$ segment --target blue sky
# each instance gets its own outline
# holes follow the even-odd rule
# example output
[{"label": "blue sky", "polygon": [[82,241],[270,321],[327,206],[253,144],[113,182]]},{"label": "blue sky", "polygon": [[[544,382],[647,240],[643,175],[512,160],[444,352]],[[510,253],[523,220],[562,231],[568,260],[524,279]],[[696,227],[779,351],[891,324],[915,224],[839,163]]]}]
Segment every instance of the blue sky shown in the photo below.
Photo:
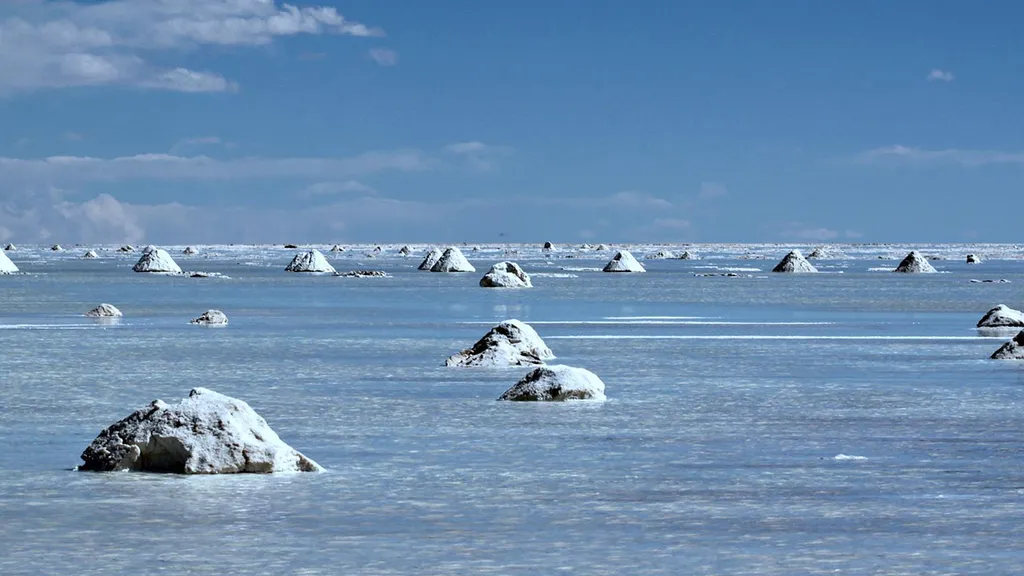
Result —
[{"label": "blue sky", "polygon": [[11,0],[0,4],[0,242],[188,242],[583,241],[750,242],[1018,241],[1014,230],[1024,157],[1024,120],[1018,111],[1024,92],[1024,39],[1017,30],[1024,4],[995,1],[975,3],[942,1],[614,2],[353,1],[287,4],[270,0],[120,0],[76,3]]}]

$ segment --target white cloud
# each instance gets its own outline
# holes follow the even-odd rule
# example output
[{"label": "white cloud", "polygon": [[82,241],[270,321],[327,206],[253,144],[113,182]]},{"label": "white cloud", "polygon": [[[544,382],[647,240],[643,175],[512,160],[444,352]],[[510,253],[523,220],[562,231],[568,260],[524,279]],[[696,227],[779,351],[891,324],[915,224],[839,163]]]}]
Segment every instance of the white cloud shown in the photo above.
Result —
[{"label": "white cloud", "polygon": [[452,155],[461,157],[470,167],[478,171],[485,172],[497,168],[499,159],[513,153],[513,149],[505,146],[488,145],[478,141],[467,141],[450,144],[444,147],[444,151]]},{"label": "white cloud", "polygon": [[983,150],[971,150],[953,149],[929,150],[898,145],[893,145],[869,150],[856,155],[851,160],[856,163],[867,164],[905,165],[958,165],[966,167],[976,167],[993,164],[1024,164],[1024,152],[1010,152]]},{"label": "white cloud", "polygon": [[112,0],[96,3],[31,0],[4,7],[9,16],[0,18],[0,93],[95,85],[130,85],[156,89],[190,92],[234,91],[238,85],[215,72],[191,70],[183,67],[161,68],[150,63],[150,55],[160,52],[165,60],[182,52],[208,46],[259,46],[272,43],[276,38],[304,34],[335,34],[362,37],[383,35],[382,31],[345,19],[334,7],[318,6],[301,7],[272,0]]},{"label": "white cloud", "polygon": [[927,80],[932,81],[936,81],[951,82],[956,78],[952,72],[939,69],[932,69],[927,76]]},{"label": "white cloud", "polygon": [[698,199],[704,200],[708,200],[723,197],[729,194],[728,188],[723,184],[716,182],[702,182],[698,192]]},{"label": "white cloud", "polygon": [[308,185],[299,192],[299,195],[306,196],[316,196],[333,195],[349,193],[368,195],[372,195],[376,194],[376,190],[372,187],[355,180],[349,180],[345,181],[336,181],[318,182]]},{"label": "white cloud", "polygon": [[645,209],[661,209],[670,208],[674,205],[669,201],[646,192],[634,190],[628,190],[619,192],[605,198],[599,199],[596,201],[601,204],[613,206],[624,206]]},{"label": "white cloud", "polygon": [[398,62],[398,54],[395,50],[380,48],[375,48],[368,51],[371,59],[381,66],[395,66]]}]

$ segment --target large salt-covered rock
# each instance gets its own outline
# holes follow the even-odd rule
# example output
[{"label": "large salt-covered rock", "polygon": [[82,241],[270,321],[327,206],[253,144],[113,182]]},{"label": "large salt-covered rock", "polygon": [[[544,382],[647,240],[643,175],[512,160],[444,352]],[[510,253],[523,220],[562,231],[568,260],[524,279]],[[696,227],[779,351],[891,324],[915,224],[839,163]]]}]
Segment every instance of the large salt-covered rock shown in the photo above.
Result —
[{"label": "large salt-covered rock", "polygon": [[505,392],[497,399],[504,401],[558,401],[589,400],[602,401],[606,399],[604,383],[593,373],[585,369],[561,365],[552,365],[536,368]]},{"label": "large salt-covered rock", "polygon": [[211,309],[206,311],[198,317],[190,321],[190,324],[208,326],[224,326],[228,324],[228,318],[221,310]]},{"label": "large salt-covered rock", "polygon": [[969,264],[976,264],[981,263],[981,258],[974,254],[968,254],[966,257],[966,263]]},{"label": "large salt-covered rock", "polygon": [[147,252],[145,251],[138,261],[133,267],[133,271],[137,272],[158,273],[182,273],[181,269],[167,251],[159,248],[154,248]]},{"label": "large salt-covered rock", "polygon": [[322,471],[320,466],[285,443],[246,402],[203,388],[196,388],[178,404],[170,405],[158,400],[102,431],[81,456],[84,463],[77,469],[85,471],[132,471],[195,474],[303,472]]},{"label": "large salt-covered rock", "polygon": [[468,261],[459,248],[452,246],[445,249],[440,258],[430,269],[431,272],[441,272],[445,273],[462,272],[475,272],[476,270]]},{"label": "large salt-covered rock", "polygon": [[82,258],[87,259],[93,259],[98,258],[98,253],[94,250],[88,250],[83,254]]},{"label": "large salt-covered rock", "polygon": [[937,273],[935,269],[920,253],[915,250],[910,252],[900,263],[894,271],[900,273]]},{"label": "large salt-covered rock", "polygon": [[285,270],[289,272],[304,273],[335,273],[334,267],[328,262],[326,258],[319,250],[312,249],[307,252],[296,254],[288,265]]},{"label": "large salt-covered rock", "polygon": [[516,263],[507,261],[498,263],[492,266],[489,272],[480,280],[479,284],[481,287],[494,288],[528,288],[532,287],[531,279],[527,273]]},{"label": "large salt-covered rock", "polygon": [[85,316],[96,318],[115,318],[123,316],[122,312],[115,306],[107,303],[101,303],[100,305],[85,313]]},{"label": "large salt-covered rock", "polygon": [[1024,331],[1021,331],[1011,340],[1003,345],[992,354],[990,359],[997,359],[1024,360]]},{"label": "large salt-covered rock", "polygon": [[422,271],[430,271],[435,264],[439,261],[442,255],[442,251],[437,248],[432,248],[427,254],[419,266],[418,269]]},{"label": "large salt-covered rock", "polygon": [[604,272],[626,272],[639,273],[646,272],[645,268],[642,266],[628,250],[621,250],[609,261],[603,269]]},{"label": "large salt-covered rock", "polygon": [[976,327],[982,328],[1024,327],[1024,313],[1001,304],[988,311],[978,322]]},{"label": "large salt-covered rock", "polygon": [[5,252],[0,252],[0,274],[10,274],[19,272],[18,268],[10,259]]},{"label": "large salt-covered rock", "polygon": [[477,366],[490,367],[533,365],[543,364],[545,360],[553,359],[554,355],[534,329],[526,323],[513,319],[502,321],[471,347],[446,359],[445,365],[449,367]]},{"label": "large salt-covered rock", "polygon": [[183,249],[182,254],[187,255],[194,255],[198,254],[199,250],[195,247],[193,246],[187,246]]},{"label": "large salt-covered rock", "polygon": [[815,273],[819,271],[811,264],[807,261],[799,250],[792,250],[773,268],[772,272],[779,273]]}]

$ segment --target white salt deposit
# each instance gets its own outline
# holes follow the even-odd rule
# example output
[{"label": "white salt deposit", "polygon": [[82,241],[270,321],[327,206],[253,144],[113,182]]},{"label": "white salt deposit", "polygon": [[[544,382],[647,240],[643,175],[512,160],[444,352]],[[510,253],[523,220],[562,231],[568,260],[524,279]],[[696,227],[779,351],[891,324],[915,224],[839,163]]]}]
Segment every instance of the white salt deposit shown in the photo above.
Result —
[{"label": "white salt deposit", "polygon": [[5,246],[4,250],[7,251],[13,251],[17,250],[17,247],[11,243],[10,243]]},{"label": "white salt deposit", "polygon": [[345,251],[345,248],[338,244],[334,244],[330,249],[330,252],[337,253]]},{"label": "white salt deposit", "polygon": [[607,263],[603,270],[605,272],[622,272],[639,273],[646,272],[645,268],[640,264],[628,250],[621,250]]},{"label": "white salt deposit", "polygon": [[935,269],[918,251],[914,250],[909,253],[900,263],[894,271],[900,273],[933,273],[937,272]]},{"label": "white salt deposit", "polygon": [[676,257],[671,251],[661,250],[654,254],[650,254],[646,256],[646,259],[675,259]]},{"label": "white salt deposit", "polygon": [[117,249],[121,252],[126,253],[133,252],[137,249],[131,245],[124,245]]},{"label": "white salt deposit", "polygon": [[116,307],[110,304],[104,303],[85,313],[85,316],[96,318],[107,318],[122,317],[123,315],[121,311]]},{"label": "white salt deposit", "polygon": [[516,263],[507,261],[498,263],[492,266],[489,272],[480,280],[479,284],[481,287],[494,288],[529,288],[533,286],[529,275]]},{"label": "white salt deposit", "polygon": [[545,360],[553,359],[554,355],[534,329],[526,323],[513,319],[502,322],[493,328],[470,348],[448,358],[444,364],[449,367],[479,366],[484,367],[499,367],[543,364]]},{"label": "white salt deposit", "polygon": [[602,401],[606,399],[604,383],[593,373],[585,369],[561,365],[550,365],[536,368],[500,396],[498,400],[509,401],[563,401],[586,400]]},{"label": "white salt deposit", "polygon": [[198,317],[190,321],[190,324],[209,326],[224,326],[228,324],[228,318],[221,310],[211,309],[206,311]]},{"label": "white salt deposit", "polygon": [[542,250],[550,251],[554,247],[552,243],[548,241],[549,242],[544,242],[543,247],[542,245]]},{"label": "white salt deposit", "polygon": [[343,273],[337,272],[333,275],[341,277],[368,278],[386,278],[391,277],[386,271],[378,270],[354,270]]},{"label": "white salt deposit", "polygon": [[187,247],[183,249],[182,253],[185,255],[194,255],[198,254],[199,250],[196,247],[192,246],[187,246]]},{"label": "white salt deposit", "polygon": [[60,245],[58,244],[54,244],[56,245],[51,246],[50,250],[55,252],[64,251],[64,248]]},{"label": "white salt deposit", "polygon": [[772,272],[777,273],[815,273],[819,271],[805,259],[800,250],[792,250],[773,268]]},{"label": "white salt deposit", "polygon": [[442,251],[437,248],[431,248],[419,266],[417,270],[426,271],[430,271],[435,264],[439,261],[442,255]]},{"label": "white salt deposit", "polygon": [[1020,311],[1001,304],[1000,304],[987,312],[977,323],[976,327],[981,328],[1023,327],[1024,327],[1024,314]]},{"label": "white salt deposit", "polygon": [[1013,339],[1006,343],[994,352],[990,358],[995,359],[1024,360],[1024,331],[1020,331]]},{"label": "white salt deposit", "polygon": [[684,251],[679,257],[679,259],[686,260],[696,260],[700,258],[696,255],[688,251]]},{"label": "white salt deposit", "polygon": [[267,424],[246,402],[203,388],[195,388],[178,404],[170,405],[158,400],[102,431],[81,456],[84,463],[77,469],[84,471],[134,471],[191,474],[306,472],[323,471],[319,465],[283,442]]},{"label": "white salt deposit", "polygon": [[968,254],[966,257],[966,263],[969,264],[976,264],[981,263],[981,258],[974,254]]},{"label": "white salt deposit", "polygon": [[82,258],[87,259],[93,259],[98,258],[98,254],[93,250],[88,250],[83,254]]},{"label": "white salt deposit", "polygon": [[304,273],[335,273],[334,267],[328,262],[326,258],[319,250],[312,249],[307,252],[296,254],[288,265],[285,270],[289,272]]},{"label": "white salt deposit", "polygon": [[10,259],[5,252],[0,252],[0,274],[8,274],[20,272],[18,268]]},{"label": "white salt deposit", "polygon": [[445,273],[464,272],[475,272],[476,270],[468,261],[459,248],[452,246],[445,249],[440,258],[430,269],[431,272],[441,272]]},{"label": "white salt deposit", "polygon": [[157,248],[153,248],[147,252],[145,251],[138,261],[133,267],[133,271],[137,272],[154,273],[182,273],[181,269],[167,251]]},{"label": "white salt deposit", "polygon": [[868,459],[867,457],[855,455],[849,455],[840,453],[833,457],[834,460],[839,461],[863,461]]},{"label": "white salt deposit", "polygon": [[411,248],[407,245],[403,246],[399,251],[400,256],[409,256],[412,252]]},{"label": "white salt deposit", "polygon": [[148,245],[142,249],[142,254],[147,254],[157,249],[156,248],[156,247],[152,245]]}]

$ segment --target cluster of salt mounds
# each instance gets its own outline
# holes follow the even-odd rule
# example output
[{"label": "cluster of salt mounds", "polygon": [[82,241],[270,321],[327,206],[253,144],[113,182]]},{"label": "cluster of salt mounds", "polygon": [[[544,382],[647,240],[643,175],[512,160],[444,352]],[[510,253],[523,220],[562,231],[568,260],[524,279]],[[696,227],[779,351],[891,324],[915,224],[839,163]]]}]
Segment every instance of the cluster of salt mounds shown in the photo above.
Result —
[{"label": "cluster of salt mounds", "polygon": [[819,271],[811,264],[807,261],[799,250],[792,250],[773,268],[772,272],[777,273],[815,273]]},{"label": "cluster of salt mounds", "polygon": [[138,261],[133,267],[133,271],[137,272],[158,273],[182,273],[181,269],[169,254],[165,250],[153,247],[150,251],[145,251]]},{"label": "cluster of salt mounds", "polygon": [[85,316],[96,318],[109,318],[122,317],[123,315],[121,311],[116,307],[107,303],[101,303],[99,306],[85,313]]},{"label": "cluster of salt mounds", "polygon": [[93,259],[98,258],[98,254],[93,250],[89,250],[83,254],[82,258],[87,259]]},{"label": "cluster of salt mounds", "polygon": [[646,259],[674,259],[677,257],[670,251],[663,250],[653,254],[646,255]]},{"label": "cluster of salt mounds", "polygon": [[623,250],[616,253],[614,257],[609,261],[603,269],[604,272],[628,272],[639,273],[646,272],[645,268],[640,264],[628,250]]},{"label": "cluster of salt mounds", "polygon": [[296,254],[288,265],[285,270],[289,272],[308,273],[335,273],[335,269],[327,260],[321,252],[315,249],[313,249],[307,252]]},{"label": "cluster of salt mounds", "polygon": [[910,252],[900,263],[894,271],[900,273],[937,273],[935,269],[920,253],[915,250]]},{"label": "cluster of salt mounds", "polygon": [[1024,360],[1024,331],[1021,331],[1011,340],[1003,345],[992,354],[990,358],[995,359]]},{"label": "cluster of salt mounds", "polygon": [[189,324],[208,326],[222,326],[227,325],[228,321],[226,314],[219,310],[211,309],[205,312],[197,318],[191,320]]},{"label": "cluster of salt mounds", "polygon": [[453,246],[447,248],[429,270],[432,272],[441,272],[445,273],[456,272],[475,272],[476,270],[468,261],[459,248]]},{"label": "cluster of salt mounds", "polygon": [[966,263],[969,264],[974,264],[981,263],[981,259],[977,256],[974,254],[968,254],[966,257]]},{"label": "cluster of salt mounds", "polygon": [[130,471],[199,474],[295,472],[313,472],[323,470],[318,464],[287,445],[246,402],[203,388],[196,388],[178,404],[170,405],[158,400],[102,431],[81,456],[84,463],[77,469],[85,471]]},{"label": "cluster of salt mounds", "polygon": [[553,359],[554,355],[537,333],[531,326],[518,320],[511,319],[502,322],[493,328],[471,348],[456,354],[446,360],[445,366],[452,367],[474,366],[493,367],[532,365],[543,364],[545,360]]},{"label": "cluster of salt mounds", "polygon": [[508,401],[536,401],[605,400],[605,385],[595,374],[585,369],[561,365],[553,365],[536,368],[500,396],[497,400]]},{"label": "cluster of salt mounds", "polygon": [[8,274],[20,272],[18,268],[10,259],[4,252],[0,252],[0,274]]},{"label": "cluster of salt mounds", "polygon": [[430,271],[434,265],[439,261],[442,255],[442,251],[437,248],[431,248],[419,266],[417,270],[426,271]]},{"label": "cluster of salt mounds", "polygon": [[183,249],[182,254],[187,255],[194,255],[199,253],[197,252],[199,252],[197,248],[193,246],[188,246]]},{"label": "cluster of salt mounds", "polygon": [[978,322],[976,327],[981,328],[1023,327],[1024,327],[1024,313],[1004,305],[1000,304],[987,312]]},{"label": "cluster of salt mounds", "polygon": [[492,266],[489,272],[480,280],[479,284],[481,287],[494,288],[528,288],[532,287],[532,282],[528,274],[516,263],[507,261],[498,263]]}]

